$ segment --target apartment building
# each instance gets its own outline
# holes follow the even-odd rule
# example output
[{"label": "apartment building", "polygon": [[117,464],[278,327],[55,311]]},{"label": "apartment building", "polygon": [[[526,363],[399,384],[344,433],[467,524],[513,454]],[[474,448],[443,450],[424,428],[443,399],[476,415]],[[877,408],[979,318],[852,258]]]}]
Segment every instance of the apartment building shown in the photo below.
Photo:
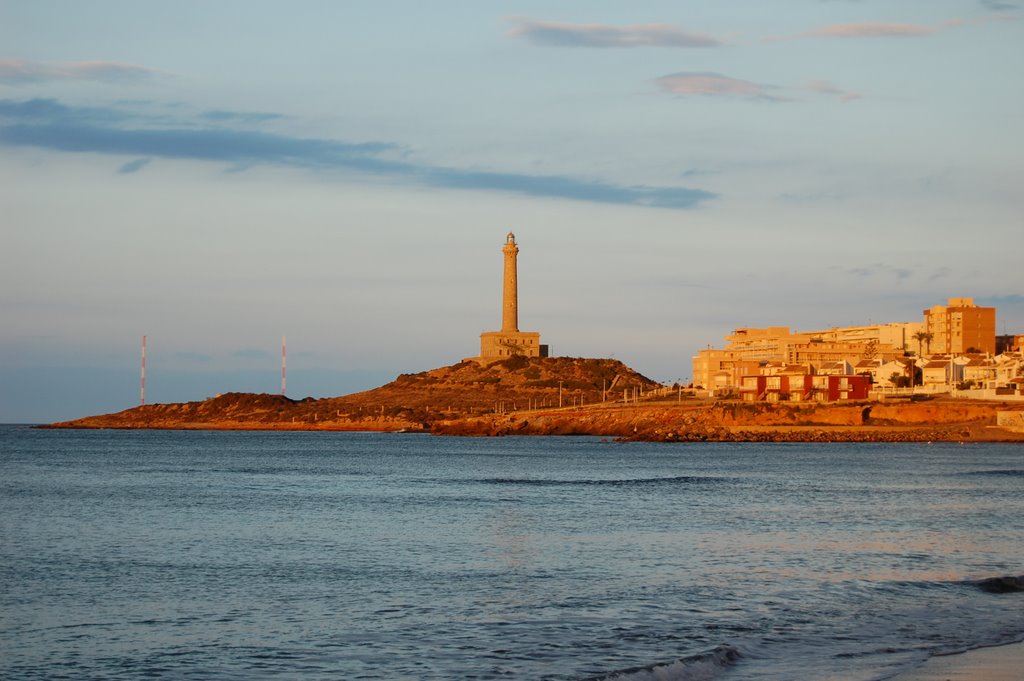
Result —
[{"label": "apartment building", "polygon": [[880,358],[888,362],[904,355],[904,340],[916,325],[887,324],[870,326],[834,328],[826,330],[794,333],[788,327],[738,328],[726,337],[725,349],[706,348],[692,358],[694,384],[710,389],[738,387],[743,377],[760,374],[759,367],[771,363],[806,366],[811,374],[826,366],[840,362],[851,366],[864,359]]},{"label": "apartment building", "polygon": [[975,305],[972,298],[949,298],[947,305],[937,305],[923,311],[925,332],[931,336],[927,344],[927,352],[932,353],[965,353],[969,352],[996,353],[996,309],[992,307],[982,307]]},{"label": "apartment building", "polygon": [[[725,348],[700,350],[692,359],[694,384],[709,389],[738,388],[746,376],[761,375],[759,368],[771,363],[807,366],[810,374],[824,373],[824,366],[843,361],[854,366],[866,360],[876,362],[877,366],[887,365],[914,351],[922,355],[936,354],[996,353],[995,308],[976,306],[972,298],[950,298],[947,303],[924,310],[922,322],[897,322],[833,328],[806,332],[792,332],[789,327],[778,326],[759,328],[739,327],[725,338]],[[937,366],[930,372],[936,380],[939,374]],[[900,371],[897,367],[887,367],[891,374]],[[1019,342],[1015,337],[1008,345]]]}]

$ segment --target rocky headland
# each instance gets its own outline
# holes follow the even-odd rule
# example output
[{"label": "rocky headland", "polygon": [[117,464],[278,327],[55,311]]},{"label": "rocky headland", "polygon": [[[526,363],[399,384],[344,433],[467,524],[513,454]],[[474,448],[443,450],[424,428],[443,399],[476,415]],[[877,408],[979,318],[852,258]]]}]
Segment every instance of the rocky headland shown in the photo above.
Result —
[{"label": "rocky headland", "polygon": [[229,393],[198,402],[144,405],[113,414],[94,416],[44,426],[54,428],[380,431],[426,432],[444,435],[500,436],[505,435],[593,435],[626,440],[681,442],[696,441],[988,441],[1024,442],[1024,434],[996,427],[997,411],[1024,410],[1024,406],[943,398],[925,401],[897,400],[850,403],[751,403],[697,398],[678,389],[664,387],[615,360],[599,359],[515,357],[503,360],[467,360],[451,366],[414,374],[403,374],[389,384],[372,390],[334,398],[292,400],[282,395]]}]

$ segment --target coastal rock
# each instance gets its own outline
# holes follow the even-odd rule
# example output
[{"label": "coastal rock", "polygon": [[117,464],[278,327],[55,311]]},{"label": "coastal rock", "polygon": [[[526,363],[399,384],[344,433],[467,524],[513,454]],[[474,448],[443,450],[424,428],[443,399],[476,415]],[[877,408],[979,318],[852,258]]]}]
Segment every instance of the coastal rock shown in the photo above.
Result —
[{"label": "coastal rock", "polygon": [[999,594],[1012,593],[1024,591],[1024,576],[1001,576],[981,580],[976,584],[980,589],[988,593]]}]

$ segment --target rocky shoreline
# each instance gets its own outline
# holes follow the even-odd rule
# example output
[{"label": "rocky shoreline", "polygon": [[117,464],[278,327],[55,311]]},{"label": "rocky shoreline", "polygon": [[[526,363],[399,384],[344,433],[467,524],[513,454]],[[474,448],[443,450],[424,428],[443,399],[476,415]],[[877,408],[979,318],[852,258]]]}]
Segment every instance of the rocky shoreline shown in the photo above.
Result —
[{"label": "rocky shoreline", "polygon": [[230,404],[272,399],[276,396],[251,396],[239,394],[236,400],[215,410],[201,408],[204,403],[144,406],[118,413],[41,426],[47,428],[213,430],[414,432],[448,436],[573,435],[599,436],[625,441],[676,442],[1024,442],[1024,434],[996,427],[996,412],[1008,408],[1004,405],[938,400],[925,406],[911,403],[893,404],[865,403],[845,404],[779,405],[693,401],[676,404],[653,402],[637,405],[597,405],[589,407],[541,409],[501,413],[446,415],[430,420],[412,420],[386,414],[341,417],[314,410],[313,417],[289,415],[287,409],[280,414],[228,408]]},{"label": "rocky shoreline", "polygon": [[1024,434],[995,427],[997,405],[974,405],[950,401],[924,410],[913,404],[888,405],[882,410],[886,418],[863,417],[864,409],[878,410],[880,405],[864,403],[844,405],[812,405],[794,410],[785,405],[754,405],[739,403],[716,403],[687,407],[649,406],[576,410],[570,413],[535,413],[496,415],[435,423],[431,429],[435,434],[492,436],[515,435],[596,435],[628,441],[677,442],[958,442],[1024,442]]},{"label": "rocky shoreline", "polygon": [[785,402],[765,403],[699,399],[678,389],[664,388],[615,360],[599,359],[516,357],[498,361],[469,360],[426,372],[404,375],[377,389],[335,398],[293,400],[281,395],[228,393],[197,402],[144,405],[113,414],[94,416],[43,426],[49,428],[256,430],[417,432],[461,436],[548,435],[591,435],[627,441],[687,442],[882,442],[979,441],[1024,442],[1024,433],[996,427],[998,411],[1024,411],[1024,405],[942,398],[916,402],[909,399],[850,403]]}]

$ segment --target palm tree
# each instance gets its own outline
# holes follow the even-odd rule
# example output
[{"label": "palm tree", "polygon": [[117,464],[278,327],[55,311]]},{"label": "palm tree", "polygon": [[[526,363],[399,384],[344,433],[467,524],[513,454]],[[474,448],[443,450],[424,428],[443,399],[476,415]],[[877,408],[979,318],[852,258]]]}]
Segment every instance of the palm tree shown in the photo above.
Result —
[{"label": "palm tree", "polygon": [[922,356],[921,349],[922,343],[925,343],[929,351],[928,354],[930,354],[930,341],[934,338],[933,334],[922,330],[917,332],[912,336],[918,343],[919,348],[918,351],[918,355]]}]

